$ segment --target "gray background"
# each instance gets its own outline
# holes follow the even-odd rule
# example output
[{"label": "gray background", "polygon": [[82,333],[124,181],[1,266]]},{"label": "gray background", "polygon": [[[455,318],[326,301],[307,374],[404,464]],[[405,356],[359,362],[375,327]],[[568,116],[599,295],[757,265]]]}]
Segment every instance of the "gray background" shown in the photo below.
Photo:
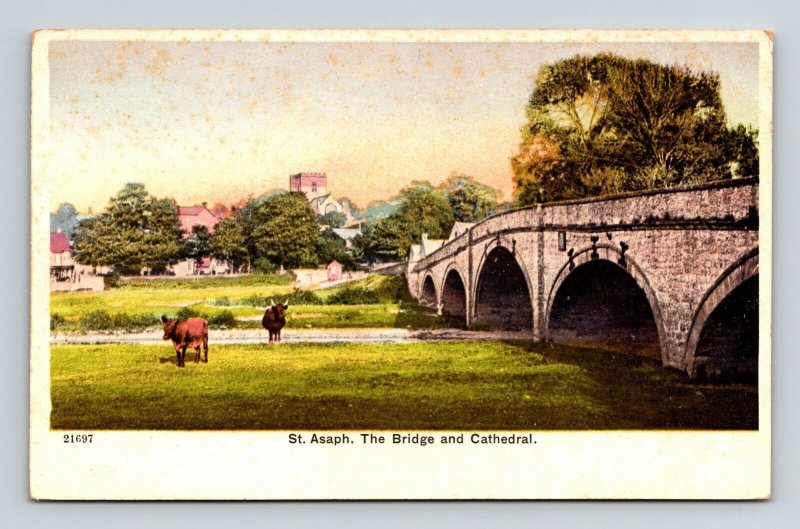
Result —
[{"label": "gray background", "polygon": [[[798,9],[788,1],[753,0],[591,1],[564,0],[534,1],[495,0],[491,2],[414,0],[399,2],[280,0],[146,0],[142,2],[109,0],[0,0],[0,201],[0,238],[3,297],[0,319],[4,347],[0,377],[0,456],[2,463],[0,518],[6,527],[168,527],[289,526],[471,527],[521,525],[568,527],[757,527],[787,527],[799,525],[798,400],[797,308],[798,276],[792,272],[799,258],[796,207],[800,200],[796,178],[798,136]],[[98,503],[30,502],[27,491],[29,188],[29,111],[30,31],[39,28],[128,28],[393,28],[416,27],[497,28],[766,28],[775,31],[775,110],[773,282],[773,499],[767,502],[408,502]]]}]

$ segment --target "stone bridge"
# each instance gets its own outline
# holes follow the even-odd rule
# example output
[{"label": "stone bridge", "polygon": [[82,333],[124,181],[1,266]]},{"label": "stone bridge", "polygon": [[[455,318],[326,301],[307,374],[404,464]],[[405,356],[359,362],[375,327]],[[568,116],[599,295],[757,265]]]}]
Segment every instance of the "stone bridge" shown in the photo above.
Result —
[{"label": "stone bridge", "polygon": [[758,338],[758,269],[759,251],[758,182],[752,178],[712,184],[558,203],[513,210],[487,218],[415,262],[410,260],[406,274],[411,292],[423,304],[460,321],[465,327],[531,330],[534,340],[560,342],[631,342],[638,351],[658,357],[663,363],[695,376],[757,378]]}]

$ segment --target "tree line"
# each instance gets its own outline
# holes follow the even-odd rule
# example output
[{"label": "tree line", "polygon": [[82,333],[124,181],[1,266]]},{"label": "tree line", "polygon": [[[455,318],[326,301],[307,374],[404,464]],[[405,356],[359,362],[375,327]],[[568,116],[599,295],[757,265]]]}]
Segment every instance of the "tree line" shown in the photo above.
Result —
[{"label": "tree line", "polygon": [[311,267],[337,260],[347,269],[355,269],[361,263],[405,258],[411,245],[427,232],[431,238],[446,238],[455,221],[476,221],[501,209],[500,192],[464,175],[453,175],[437,187],[426,181],[414,181],[390,202],[392,212],[382,217],[363,216],[360,220],[361,235],[356,236],[351,247],[330,228],[344,224],[344,216],[338,213],[316,216],[304,194],[281,191],[246,200],[219,222],[211,234],[204,226],[193,226],[191,233],[182,233],[177,203],[172,199],[152,197],[141,183],[127,183],[110,201],[106,212],[78,221],[74,206],[63,204],[53,217],[56,222],[72,228],[73,256],[78,263],[94,266],[106,266],[123,275],[139,274],[144,270],[154,273],[164,273],[173,265],[185,259],[199,260],[212,257],[228,263],[232,269],[268,273],[281,268]]}]

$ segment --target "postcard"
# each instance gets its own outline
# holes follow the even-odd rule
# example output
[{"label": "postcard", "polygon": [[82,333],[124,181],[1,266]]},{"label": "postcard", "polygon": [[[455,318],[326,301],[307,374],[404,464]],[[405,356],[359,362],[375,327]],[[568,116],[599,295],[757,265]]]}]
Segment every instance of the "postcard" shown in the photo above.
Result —
[{"label": "postcard", "polygon": [[30,495],[36,499],[150,500],[525,499],[767,499],[771,490],[771,355],[772,35],[767,31],[413,30],[44,30],[33,33],[31,172]]}]

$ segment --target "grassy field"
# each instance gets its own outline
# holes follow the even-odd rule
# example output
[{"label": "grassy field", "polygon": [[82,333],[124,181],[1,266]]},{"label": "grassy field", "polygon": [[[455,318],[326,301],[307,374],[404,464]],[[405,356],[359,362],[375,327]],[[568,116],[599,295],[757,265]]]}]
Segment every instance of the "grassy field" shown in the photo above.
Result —
[{"label": "grassy field", "polygon": [[[245,328],[260,328],[260,318],[263,314],[267,299],[288,297],[295,291],[290,276],[257,276],[229,277],[207,277],[187,279],[125,279],[119,287],[102,292],[51,293],[50,302],[51,315],[57,315],[56,331],[101,330],[82,327],[81,320],[95,311],[104,311],[111,316],[126,315],[137,319],[135,327],[160,327],[160,315],[175,316],[181,308],[188,307],[201,316],[210,319],[228,310],[237,320],[237,326]],[[362,280],[335,287],[314,290],[320,304],[306,305],[293,303],[287,314],[287,326],[302,328],[376,328],[399,327],[428,328],[450,325],[408,299],[407,293],[397,285],[405,287],[401,278],[386,276],[370,276]],[[334,296],[346,289],[355,288],[370,293],[376,302],[367,304],[339,305],[324,305]],[[111,328],[125,328],[113,323]]]},{"label": "grassy field", "polygon": [[184,290],[218,288],[235,289],[254,287],[264,287],[287,286],[291,284],[293,276],[286,274],[254,274],[241,276],[194,276],[186,278],[159,278],[155,279],[139,278],[123,278],[115,289],[119,290]]},{"label": "grassy field", "polygon": [[279,346],[211,345],[208,364],[193,364],[193,353],[187,354],[187,368],[177,369],[169,345],[52,346],[51,357],[52,429],[451,429],[728,429],[757,428],[758,389],[750,386],[716,386],[691,383],[684,375],[637,356],[597,350],[500,341],[390,344],[286,344]]},{"label": "grassy field", "polygon": [[[181,307],[198,304],[203,304],[224,297],[234,300],[244,299],[251,296],[277,296],[290,293],[292,289],[291,284],[275,285],[203,285],[202,280],[192,280],[193,288],[180,288],[176,286],[165,288],[160,285],[165,281],[154,280],[136,288],[120,288],[99,292],[62,292],[51,293],[50,300],[51,313],[58,313],[69,320],[76,319],[93,311],[102,309],[111,313],[124,312],[133,314],[173,312]],[[249,310],[245,307],[225,307],[246,314],[257,314],[258,311]]]}]

